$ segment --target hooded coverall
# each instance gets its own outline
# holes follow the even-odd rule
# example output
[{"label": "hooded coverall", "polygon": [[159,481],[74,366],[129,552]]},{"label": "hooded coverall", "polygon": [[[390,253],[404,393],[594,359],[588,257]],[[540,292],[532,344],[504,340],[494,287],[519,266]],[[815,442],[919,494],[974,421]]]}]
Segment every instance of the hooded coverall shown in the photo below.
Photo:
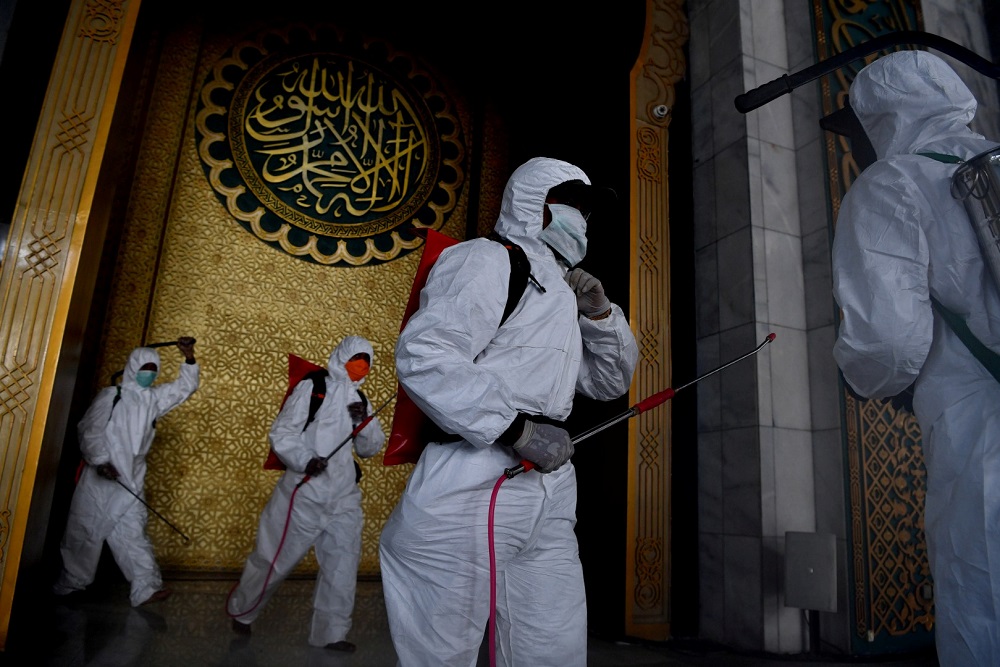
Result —
[{"label": "hooded coverall", "polygon": [[325,397],[312,422],[306,425],[313,382],[298,382],[273,423],[269,436],[271,447],[286,467],[260,516],[255,548],[248,558],[241,577],[228,602],[228,613],[242,623],[251,624],[281,583],[314,546],[319,569],[315,588],[309,644],[320,647],[345,640],[351,627],[363,524],[360,490],[357,485],[352,449],[363,459],[377,454],[386,439],[377,416],[329,460],[327,468],[304,483],[306,466],[312,458],[329,456],[354,430],[347,406],[360,400],[358,390],[365,380],[351,381],[344,366],[354,354],[368,353],[371,365],[375,362],[371,344],[360,336],[346,336],[329,357]]},{"label": "hooded coverall", "polygon": [[[571,412],[575,391],[601,401],[621,397],[629,388],[639,352],[627,320],[617,304],[607,319],[593,321],[579,314],[576,296],[564,280],[566,270],[538,237],[542,229],[544,200],[551,187],[576,178],[590,184],[584,172],[570,163],[537,157],[515,170],[504,191],[496,232],[525,249],[533,276],[546,291],[528,285],[517,307],[501,328],[510,272],[509,251],[491,239],[473,239],[445,249],[434,264],[420,297],[420,305],[400,334],[395,351],[398,382],[425,414],[446,432],[460,435],[457,442],[427,444],[381,535],[380,558],[384,594],[392,638],[401,666],[474,666],[490,614],[490,570],[487,525],[491,493],[500,475],[521,461],[516,452],[496,441],[520,412],[564,421]],[[584,585],[576,535],[576,476],[571,462],[546,475],[534,471],[511,479],[500,489],[495,514],[497,663],[563,667],[586,664],[587,615]]]},{"label": "hooded coverall", "polygon": [[[130,603],[139,606],[162,587],[161,573],[156,561],[152,544],[145,531],[148,516],[147,509],[129,490],[144,499],[144,480],[147,468],[146,457],[155,436],[155,421],[185,401],[199,386],[200,371],[197,364],[181,363],[177,380],[148,387],[141,387],[136,381],[136,373],[145,363],[153,363],[160,369],[160,357],[156,349],[140,347],[131,352],[122,374],[119,401],[114,402],[120,387],[106,387],[99,392],[78,425],[78,432],[81,454],[87,465],[83,468],[72,499],[66,529],[60,546],[63,568],[53,588],[58,596],[85,589],[94,580],[105,540],[121,571],[130,584]],[[117,482],[100,476],[95,468],[106,463],[112,463],[119,474]]]},{"label": "hooded coverall", "polygon": [[968,128],[978,105],[970,90],[942,59],[922,51],[905,51],[881,57],[860,72],[850,87],[850,102],[879,158],[861,174],[845,196],[838,218],[833,249],[834,295],[844,314],[833,354],[847,381],[859,394],[876,399],[896,395],[915,381],[913,408],[921,429],[927,476],[925,531],[934,589],[936,646],[942,666],[1000,665],[1000,386],[931,306],[931,295],[964,320],[978,339],[992,350],[1000,353],[1000,294],[990,278],[963,203],[952,198],[949,185],[956,166],[916,154],[928,151],[967,159],[998,146]]}]

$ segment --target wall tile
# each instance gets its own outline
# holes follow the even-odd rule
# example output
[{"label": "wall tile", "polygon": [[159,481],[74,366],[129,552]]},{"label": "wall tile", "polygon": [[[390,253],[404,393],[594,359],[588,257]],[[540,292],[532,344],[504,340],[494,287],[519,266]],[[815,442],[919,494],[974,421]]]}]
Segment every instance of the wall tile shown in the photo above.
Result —
[{"label": "wall tile", "polygon": [[760,453],[761,507],[761,536],[768,536],[774,535],[777,518],[777,501],[775,473],[775,460],[774,429],[770,427],[760,427],[759,432]]},{"label": "wall tile", "polygon": [[845,457],[843,441],[839,429],[816,430],[813,434],[813,457],[815,488],[816,526],[817,532],[832,533],[842,540],[847,536],[846,484]]},{"label": "wall tile", "polygon": [[785,31],[785,39],[787,47],[787,63],[790,71],[797,71],[816,62],[815,49],[813,43],[811,3],[791,1],[783,3]]},{"label": "wall tile", "polygon": [[[730,428],[753,426],[758,424],[758,413],[757,404],[759,392],[756,364],[749,358],[722,370],[719,374],[721,380],[719,389],[723,392],[722,401],[722,428]],[[758,343],[753,339],[756,329],[755,325],[745,325],[737,328],[722,331],[720,335],[720,348],[724,363],[737,358],[754,349]]]},{"label": "wall tile", "polygon": [[719,307],[719,326],[722,331],[753,322],[754,316],[753,271],[750,227],[740,231],[720,239],[718,246],[718,259],[720,270]]},{"label": "wall tile", "polygon": [[[795,139],[794,132],[792,100],[788,94],[782,95],[747,113],[757,118],[758,126],[756,137],[765,142],[790,149],[794,148]],[[760,86],[775,80],[786,74],[786,70],[761,61],[753,60],[755,86]]]},{"label": "wall tile", "polygon": [[748,155],[748,147],[744,141],[727,147],[718,154],[714,161],[715,203],[716,209],[715,216],[717,232],[720,239],[749,226],[751,222],[750,213],[750,202],[747,183]]},{"label": "wall tile", "polygon": [[809,353],[809,373],[812,428],[819,430],[838,429],[841,425],[841,388],[838,368],[832,354],[832,350],[836,335],[834,327],[831,325],[811,330],[808,335]]},{"label": "wall tile", "polygon": [[762,141],[761,148],[761,165],[763,220],[753,222],[767,229],[797,235],[801,233],[799,218],[799,206],[795,156],[792,150]]},{"label": "wall tile", "polygon": [[722,447],[720,431],[698,434],[698,527],[701,532],[710,533],[721,533],[723,529]]},{"label": "wall tile", "polygon": [[831,286],[832,278],[830,255],[830,240],[829,233],[825,228],[806,235],[802,240],[806,327],[808,329],[833,325],[835,309]]},{"label": "wall tile", "polygon": [[797,236],[765,230],[763,234],[765,246],[767,284],[768,320],[772,325],[805,330],[806,323],[801,241]]},{"label": "wall tile", "polygon": [[722,480],[724,516],[723,520],[724,530],[727,535],[745,535],[760,536],[761,513],[760,500],[761,495],[759,451],[757,431],[752,428],[723,430],[721,437],[722,459]]},{"label": "wall tile", "polygon": [[[693,90],[691,97],[692,115],[691,130],[692,154],[695,165],[711,164],[711,160],[715,153],[714,144],[714,130],[712,124],[712,88],[710,82]],[[713,198],[709,198],[705,202],[695,199],[696,208],[700,203],[714,203]]]},{"label": "wall tile", "polygon": [[691,10],[689,1],[689,13],[688,17],[689,27],[689,74],[692,88],[699,88],[708,82],[711,77],[710,46],[711,41],[710,24],[710,12]]},{"label": "wall tile", "polygon": [[776,522],[775,531],[771,536],[779,536],[788,531],[798,531],[811,532],[815,530],[815,487],[813,477],[813,449],[810,431],[787,429],[774,429],[774,451],[776,498]]},{"label": "wall tile", "polygon": [[795,429],[810,429],[810,406],[807,356],[806,335],[804,331],[775,326],[776,340],[769,347],[773,396],[774,426]]},{"label": "wall tile", "polygon": [[717,240],[717,231],[715,185],[715,164],[711,159],[705,163],[695,165],[692,182],[694,206],[694,247],[696,251],[704,248]]},{"label": "wall tile", "polygon": [[724,538],[725,604],[725,644],[745,650],[763,650],[762,621],[761,558],[761,541],[759,537],[728,536]]},{"label": "wall tile", "polygon": [[748,135],[747,125],[748,117],[737,110],[735,106],[735,97],[745,91],[744,76],[741,60],[734,58],[731,62],[715,73],[711,81],[712,113],[712,121],[714,133],[713,144],[717,153],[738,142],[742,144]]},{"label": "wall tile", "polygon": [[703,337],[718,332],[719,322],[718,293],[718,275],[717,244],[711,244],[700,250],[696,251],[695,256],[696,332],[698,337]]},{"label": "wall tile", "polygon": [[[699,433],[721,429],[721,393],[719,387],[719,377],[717,373],[703,380],[696,385],[698,400],[698,411],[697,420]],[[699,376],[719,365],[719,334],[714,334],[699,338],[697,345],[697,372]]]},{"label": "wall tile", "polygon": [[722,536],[701,533],[699,539],[699,636],[714,641],[723,642],[725,637],[725,617],[726,613],[724,553],[724,542]]},{"label": "wall tile", "polygon": [[744,44],[744,54],[777,67],[787,70],[788,66],[788,49],[785,30],[781,29],[785,22],[784,2],[779,0],[751,0],[740,4],[743,8],[742,15],[746,16],[746,8],[749,7],[749,16],[752,33],[752,53],[747,53]]},{"label": "wall tile", "polygon": [[762,600],[764,649],[768,650],[779,645],[780,641],[780,611],[782,606],[783,556],[782,540],[774,537],[765,537],[761,539],[762,547]]},{"label": "wall tile", "polygon": [[710,68],[712,73],[716,74],[729,65],[739,59],[741,39],[739,19],[739,8],[738,4],[729,0],[712,3],[709,13],[710,59]]},{"label": "wall tile", "polygon": [[828,233],[831,228],[827,187],[823,138],[817,136],[814,141],[802,145],[796,154],[795,166],[797,178],[800,234],[807,235],[822,230]]}]

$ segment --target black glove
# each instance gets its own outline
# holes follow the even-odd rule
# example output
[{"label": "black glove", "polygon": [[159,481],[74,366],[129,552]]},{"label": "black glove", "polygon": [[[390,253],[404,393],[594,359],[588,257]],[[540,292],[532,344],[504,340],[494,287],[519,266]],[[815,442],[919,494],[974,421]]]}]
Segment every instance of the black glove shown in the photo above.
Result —
[{"label": "black glove", "polygon": [[96,470],[97,474],[109,480],[114,481],[119,478],[119,473],[113,464],[108,462],[96,466]]},{"label": "black glove", "polygon": [[366,405],[361,402],[347,404],[347,409],[351,419],[352,425],[355,427],[362,422],[367,415]]},{"label": "black glove", "polygon": [[306,465],[305,471],[309,476],[314,477],[322,473],[326,470],[328,463],[326,460],[318,457],[313,457]]},{"label": "black glove", "polygon": [[574,453],[574,447],[570,437],[566,430],[551,424],[534,422],[529,419],[524,421],[523,429],[520,436],[513,444],[513,449],[523,458],[533,463],[541,473],[549,473],[556,470],[569,460]]},{"label": "black glove", "polygon": [[577,268],[566,274],[565,280],[577,296],[578,310],[587,317],[592,318],[606,314],[611,308],[611,304],[606,296],[601,282],[596,278],[581,269]]}]

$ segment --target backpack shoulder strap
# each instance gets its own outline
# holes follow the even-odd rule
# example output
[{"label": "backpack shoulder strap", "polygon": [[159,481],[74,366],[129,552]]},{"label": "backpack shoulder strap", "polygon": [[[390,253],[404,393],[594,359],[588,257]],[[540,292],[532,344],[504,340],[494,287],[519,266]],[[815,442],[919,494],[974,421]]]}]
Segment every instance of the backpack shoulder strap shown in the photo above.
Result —
[{"label": "backpack shoulder strap", "polygon": [[504,324],[519,302],[526,288],[530,277],[531,265],[523,249],[518,245],[504,238],[493,232],[487,237],[507,248],[511,267],[507,301],[500,324]]},{"label": "backpack shoulder strap", "polygon": [[116,394],[113,400],[110,412],[109,413],[108,421],[110,422],[111,417],[114,409],[117,404],[121,399],[122,390],[120,385],[117,385],[116,390]]},{"label": "backpack shoulder strap", "polygon": [[313,387],[310,398],[308,417],[303,428],[303,432],[315,418],[315,416],[326,395],[326,379],[329,372],[325,369],[318,369],[307,374],[303,379],[311,379],[313,383]]},{"label": "backpack shoulder strap", "polygon": [[945,321],[967,348],[993,377],[1000,383],[1000,356],[978,340],[968,327],[964,319],[955,313],[951,311],[932,296],[931,301],[934,308]]},{"label": "backpack shoulder strap", "polygon": [[964,162],[962,158],[952,155],[933,152],[918,152],[917,155],[930,158],[940,162],[952,164],[958,164]]}]

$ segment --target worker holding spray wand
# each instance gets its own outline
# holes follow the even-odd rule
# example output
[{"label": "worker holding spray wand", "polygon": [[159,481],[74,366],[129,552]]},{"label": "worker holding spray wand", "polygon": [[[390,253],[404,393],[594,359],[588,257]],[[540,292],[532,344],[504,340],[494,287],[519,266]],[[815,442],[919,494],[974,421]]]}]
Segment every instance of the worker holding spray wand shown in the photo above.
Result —
[{"label": "worker holding spray wand", "polygon": [[[494,232],[500,240],[477,238],[444,248],[428,273],[418,307],[403,327],[396,348],[396,374],[407,395],[442,432],[422,449],[401,498],[385,525],[380,541],[380,563],[390,631],[400,664],[411,666],[474,665],[490,615],[490,572],[486,525],[490,494],[497,473],[527,458],[544,474],[525,475],[507,488],[496,518],[499,605],[497,660],[504,664],[581,666],[586,664],[587,628],[586,597],[576,535],[576,479],[571,438],[561,423],[570,415],[576,393],[598,400],[616,400],[628,391],[639,354],[625,313],[606,296],[601,281],[576,265],[587,255],[587,226],[611,221],[614,193],[591,185],[587,174],[575,165],[549,158],[535,158],[518,167],[508,181]],[[515,246],[522,250],[528,265],[524,291],[514,290]]]},{"label": "worker holding spray wand", "polygon": [[247,559],[240,580],[230,594],[225,607],[236,633],[249,636],[251,625],[281,583],[313,547],[319,565],[308,644],[351,653],[357,646],[346,639],[352,623],[363,522],[361,499],[354,466],[353,452],[366,459],[378,453],[386,439],[380,423],[360,388],[374,363],[372,343],[359,336],[346,336],[331,353],[323,377],[322,391],[318,393],[316,381],[302,380],[293,389],[275,419],[269,434],[270,445],[285,467],[260,517],[255,547]]},{"label": "worker holding spray wand", "polygon": [[[80,448],[85,465],[81,468],[60,550],[64,566],[53,588],[55,595],[65,595],[85,589],[95,577],[103,545],[106,541],[130,586],[130,602],[136,606],[166,599],[171,592],[164,587],[152,545],[145,531],[148,505],[143,498],[147,455],[154,440],[156,421],[188,399],[200,385],[200,371],[194,353],[195,338],[183,337],[175,341],[136,348],[130,354],[119,385],[112,384],[99,392],[78,425]],[[153,347],[175,345],[185,357],[175,381],[153,385],[160,371],[160,355]]]},{"label": "worker holding spray wand", "polygon": [[[584,440],[617,424],[654,408],[671,399],[679,392],[751,356],[755,355],[777,336],[770,332],[755,349],[705,373],[693,380],[677,388],[668,388],[643,399],[622,413],[575,436],[572,440],[574,446]],[[503,482],[520,474],[535,469],[535,462],[523,460],[516,466],[505,469],[504,474],[496,481],[490,501],[488,520],[488,533],[490,560],[491,586],[490,595],[490,622],[488,628],[491,664],[495,665],[496,622],[495,615],[497,597],[494,524],[498,493]]]},{"label": "worker holding spray wand", "polygon": [[[696,384],[702,380],[721,371],[746,358],[756,354],[766,345],[775,339],[776,334],[770,333],[755,349],[712,370],[677,388],[667,388],[640,401],[621,414],[586,431],[576,436],[571,440],[574,446],[580,442],[618,423],[639,415],[671,399],[680,391]],[[516,466],[505,470],[505,477],[511,478],[521,473],[534,469],[535,465],[533,461],[523,460]]]}]

